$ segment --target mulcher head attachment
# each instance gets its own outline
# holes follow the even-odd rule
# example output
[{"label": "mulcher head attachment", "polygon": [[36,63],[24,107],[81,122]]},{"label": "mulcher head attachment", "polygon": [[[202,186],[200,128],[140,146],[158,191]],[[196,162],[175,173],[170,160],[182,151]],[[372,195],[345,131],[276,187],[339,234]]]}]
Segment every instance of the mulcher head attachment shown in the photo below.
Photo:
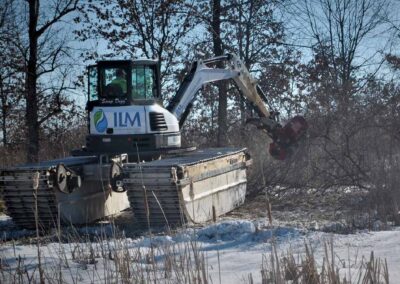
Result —
[{"label": "mulcher head attachment", "polygon": [[300,116],[296,116],[290,119],[286,125],[282,127],[278,127],[272,130],[270,134],[271,134],[273,141],[269,146],[269,154],[276,159],[281,160],[285,160],[287,156],[289,156],[293,150],[293,148],[299,142],[306,132],[308,128],[308,125],[304,117]]},{"label": "mulcher head attachment", "polygon": [[273,141],[269,146],[269,154],[276,159],[281,160],[285,160],[293,151],[293,149],[305,134],[308,128],[308,125],[304,117],[300,116],[296,116],[289,120],[287,124],[282,127],[278,122],[277,116],[274,112],[269,118],[252,118],[247,120],[247,123],[250,123],[256,126],[257,128],[265,130],[272,139]]}]

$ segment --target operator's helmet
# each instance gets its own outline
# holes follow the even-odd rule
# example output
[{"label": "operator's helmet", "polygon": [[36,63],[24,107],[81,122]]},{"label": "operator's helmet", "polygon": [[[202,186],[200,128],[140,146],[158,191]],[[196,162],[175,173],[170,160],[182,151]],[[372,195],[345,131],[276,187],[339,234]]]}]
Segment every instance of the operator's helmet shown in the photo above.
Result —
[{"label": "operator's helmet", "polygon": [[127,79],[126,78],[126,73],[124,69],[122,68],[117,68],[116,71],[116,77],[121,78]]}]

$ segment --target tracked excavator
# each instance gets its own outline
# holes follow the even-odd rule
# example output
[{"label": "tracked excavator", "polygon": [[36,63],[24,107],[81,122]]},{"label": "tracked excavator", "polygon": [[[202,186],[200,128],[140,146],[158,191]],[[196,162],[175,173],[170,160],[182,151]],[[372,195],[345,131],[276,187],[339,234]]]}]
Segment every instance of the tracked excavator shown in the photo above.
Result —
[{"label": "tracked excavator", "polygon": [[194,62],[175,95],[166,108],[162,107],[159,61],[144,59],[132,60],[100,61],[95,65],[88,67],[88,98],[87,107],[89,132],[85,146],[72,152],[70,157],[2,169],[0,179],[0,190],[8,212],[16,224],[26,228],[32,228],[39,224],[41,228],[52,227],[60,223],[79,225],[86,224],[118,213],[130,207],[133,212],[135,224],[151,226],[175,226],[187,223],[204,223],[232,210],[244,202],[246,191],[246,169],[251,160],[245,148],[231,148],[196,149],[192,147],[181,147],[181,129],[191,109],[200,88],[207,83],[232,79],[244,97],[251,103],[259,116],[248,121],[268,133],[272,140],[268,150],[274,158],[284,160],[306,131],[308,125],[302,116],[293,117],[284,127],[279,123],[277,113],[267,110],[267,97],[256,83],[241,60],[236,55],[229,54]]}]

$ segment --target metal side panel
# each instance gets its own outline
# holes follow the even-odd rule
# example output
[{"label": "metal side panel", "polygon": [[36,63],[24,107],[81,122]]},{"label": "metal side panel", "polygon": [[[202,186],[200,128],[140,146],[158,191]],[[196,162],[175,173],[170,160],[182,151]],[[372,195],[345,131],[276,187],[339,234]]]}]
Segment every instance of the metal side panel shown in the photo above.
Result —
[{"label": "metal side panel", "polygon": [[129,208],[129,202],[126,192],[121,193],[113,192],[108,185],[108,178],[110,166],[109,164],[102,165],[98,164],[88,164],[83,166],[83,177],[82,186],[70,194],[65,194],[57,190],[56,193],[61,219],[68,224],[87,224],[97,220],[102,219],[108,216],[117,214],[123,210]]},{"label": "metal side panel", "polygon": [[246,162],[246,156],[244,152],[233,152],[232,154],[220,156],[216,155],[214,159],[202,160],[196,163],[187,164],[179,165],[177,171],[181,173],[182,177],[177,177],[181,180],[179,180],[180,185],[186,181],[197,180],[208,178],[214,175],[218,175],[223,173],[229,171],[239,168],[245,168]]},{"label": "metal side panel", "polygon": [[105,186],[99,181],[86,181],[82,183],[82,187],[69,194],[65,194],[61,192],[57,191],[57,197],[60,216],[64,223],[71,224],[88,224],[100,219],[102,219],[108,216],[117,214],[123,210],[129,208],[129,203],[126,192],[120,193],[113,192],[109,187]]},{"label": "metal side panel", "polygon": [[189,220],[193,223],[203,223],[211,220],[219,216],[227,213],[244,203],[246,192],[247,179],[246,178],[246,168],[234,170],[215,176],[187,184],[180,189],[183,207],[188,220]]}]

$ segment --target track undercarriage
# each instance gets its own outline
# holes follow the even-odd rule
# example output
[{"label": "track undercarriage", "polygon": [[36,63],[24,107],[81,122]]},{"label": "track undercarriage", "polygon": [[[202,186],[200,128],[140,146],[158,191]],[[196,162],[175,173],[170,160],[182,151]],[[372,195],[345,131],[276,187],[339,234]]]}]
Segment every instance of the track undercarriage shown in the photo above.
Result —
[{"label": "track undercarriage", "polygon": [[[183,153],[178,156],[142,163],[130,163],[122,158],[112,161],[102,163],[98,157],[71,157],[59,160],[48,161],[37,165],[25,165],[2,171],[0,179],[0,190],[8,213],[19,226],[26,228],[35,228],[37,220],[40,228],[56,227],[59,223],[78,225],[87,224],[111,215],[114,215],[129,207],[134,211],[135,225],[155,227],[181,225],[187,223],[204,223],[232,210],[244,202],[246,190],[246,167],[250,161],[244,149],[221,148],[215,149],[198,150],[188,153]],[[113,172],[115,168],[119,169],[117,173]]]},{"label": "track undercarriage", "polygon": [[19,226],[26,228],[35,228],[37,220],[39,227],[44,228],[54,227],[60,222],[68,224],[87,224],[94,221],[119,212],[130,207],[126,197],[126,193],[114,194],[108,184],[108,175],[110,164],[102,164],[97,157],[92,156],[86,157],[70,157],[63,159],[43,162],[36,165],[25,165],[7,169],[1,172],[0,181],[0,191],[8,213]]}]

